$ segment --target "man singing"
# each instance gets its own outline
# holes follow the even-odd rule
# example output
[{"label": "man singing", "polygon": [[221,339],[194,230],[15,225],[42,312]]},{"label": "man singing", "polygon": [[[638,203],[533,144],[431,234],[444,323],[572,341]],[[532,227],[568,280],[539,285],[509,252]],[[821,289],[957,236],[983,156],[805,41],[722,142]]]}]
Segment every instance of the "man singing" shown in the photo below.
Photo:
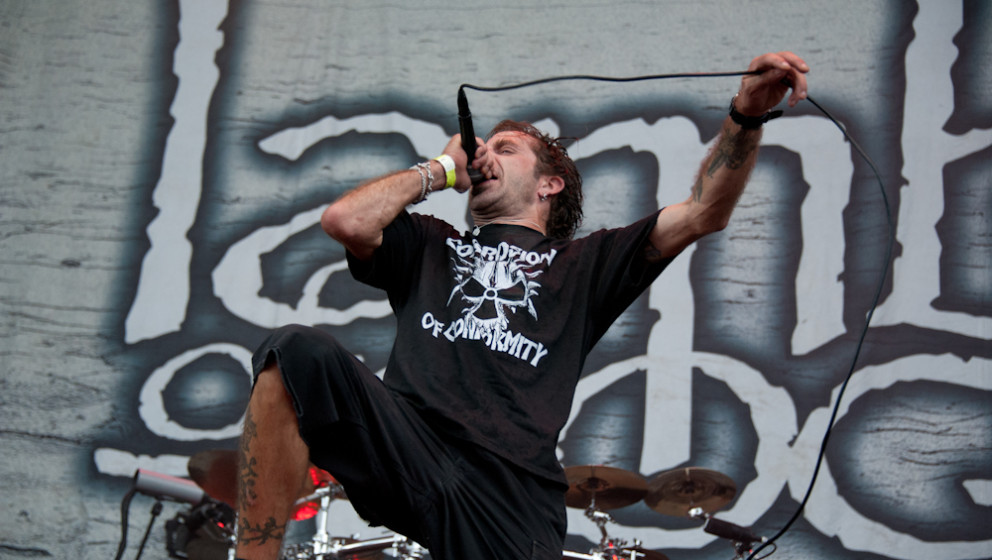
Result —
[{"label": "man singing", "polygon": [[[237,557],[247,559],[276,559],[288,516],[310,462],[328,471],[342,484],[357,513],[374,525],[383,525],[427,547],[434,560],[561,559],[566,526],[564,495],[567,487],[555,450],[586,356],[611,324],[688,244],[725,227],[756,160],[762,125],[791,88],[790,107],[806,96],[806,62],[789,51],[755,57],[742,81],[717,140],[702,165],[689,197],[628,225],[572,239],[582,217],[581,177],[561,144],[526,123],[504,121],[495,127],[470,163],[456,135],[437,159],[362,184],[329,206],[321,217],[324,230],[347,249],[350,270],[357,280],[385,290],[397,321],[397,334],[382,382],[326,332],[292,325],[276,330],[260,346],[253,359],[255,379],[241,444]],[[407,207],[446,187],[466,194],[475,229],[462,233],[439,219],[406,211]],[[471,164],[485,179],[473,185],[466,168]]]}]

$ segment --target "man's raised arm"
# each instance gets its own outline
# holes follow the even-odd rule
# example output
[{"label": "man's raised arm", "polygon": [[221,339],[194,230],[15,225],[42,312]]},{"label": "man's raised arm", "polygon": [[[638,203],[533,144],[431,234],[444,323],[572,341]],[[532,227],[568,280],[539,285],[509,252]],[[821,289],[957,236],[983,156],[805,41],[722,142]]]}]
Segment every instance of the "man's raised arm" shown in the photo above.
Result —
[{"label": "man's raised arm", "polygon": [[810,69],[803,60],[791,52],[763,54],[752,61],[748,70],[762,73],[743,77],[739,92],[732,101],[732,115],[725,119],[719,136],[710,152],[703,162],[689,198],[681,203],[666,207],[661,213],[650,238],[654,250],[652,256],[660,258],[675,256],[693,242],[710,233],[724,229],[754,167],[761,136],[761,126],[770,110],[780,103],[791,87],[790,107],[806,97],[807,88],[805,74]]},{"label": "man's raised arm", "polygon": [[[440,161],[434,159],[424,163],[430,167],[414,168],[394,172],[366,182],[345,194],[326,209],[321,216],[321,225],[326,233],[344,245],[347,250],[363,261],[369,258],[382,241],[382,232],[407,206],[425,198],[428,193],[444,189],[447,184],[445,169]],[[460,136],[456,135],[449,142],[443,153],[453,160],[456,176],[454,188],[460,192],[466,191],[470,186],[466,166],[466,156],[460,145]]]}]

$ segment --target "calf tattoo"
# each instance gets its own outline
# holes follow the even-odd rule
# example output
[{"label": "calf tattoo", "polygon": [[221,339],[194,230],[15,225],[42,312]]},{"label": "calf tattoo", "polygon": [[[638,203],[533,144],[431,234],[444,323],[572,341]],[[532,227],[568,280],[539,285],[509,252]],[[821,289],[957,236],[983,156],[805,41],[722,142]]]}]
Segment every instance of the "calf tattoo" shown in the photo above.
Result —
[{"label": "calf tattoo", "polygon": [[263,522],[253,522],[247,515],[247,507],[253,504],[257,498],[256,488],[258,476],[256,470],[257,460],[251,453],[252,444],[257,436],[257,425],[249,408],[245,418],[244,429],[239,448],[239,469],[238,492],[239,518],[237,532],[239,544],[264,544],[271,540],[282,540],[285,530],[285,524],[279,524],[274,517],[270,517]]},{"label": "calf tattoo", "polygon": [[250,521],[243,518],[239,520],[238,531],[238,538],[239,544],[249,544],[254,543],[260,545],[266,544],[270,540],[280,541],[284,536],[285,524],[278,524],[274,517],[270,517],[263,523],[252,525]]},{"label": "calf tattoo", "polygon": [[255,490],[258,475],[255,469],[257,462],[255,457],[251,455],[250,448],[252,443],[257,436],[257,425],[249,408],[246,414],[244,429],[239,448],[239,466],[238,497],[239,505],[244,506],[252,504],[257,497]]}]

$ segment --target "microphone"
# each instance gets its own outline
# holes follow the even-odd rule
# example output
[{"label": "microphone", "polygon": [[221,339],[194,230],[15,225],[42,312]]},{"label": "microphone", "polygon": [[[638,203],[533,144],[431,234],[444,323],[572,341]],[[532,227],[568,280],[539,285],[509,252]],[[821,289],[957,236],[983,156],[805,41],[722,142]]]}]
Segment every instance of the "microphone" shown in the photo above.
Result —
[{"label": "microphone", "polygon": [[457,100],[459,129],[461,137],[462,147],[468,158],[467,169],[471,183],[475,185],[485,180],[485,177],[477,170],[470,166],[474,159],[477,148],[476,139],[470,111],[464,89],[460,88],[458,92]]},{"label": "microphone", "polygon": [[734,541],[748,544],[755,542],[763,542],[765,538],[754,535],[749,528],[743,527],[730,522],[720,520],[714,517],[708,517],[706,523],[703,528],[705,532],[712,534],[716,536]]},{"label": "microphone", "polygon": [[207,494],[193,482],[183,479],[144,469],[138,469],[134,476],[134,487],[138,492],[155,497],[183,501],[196,505],[202,502]]}]

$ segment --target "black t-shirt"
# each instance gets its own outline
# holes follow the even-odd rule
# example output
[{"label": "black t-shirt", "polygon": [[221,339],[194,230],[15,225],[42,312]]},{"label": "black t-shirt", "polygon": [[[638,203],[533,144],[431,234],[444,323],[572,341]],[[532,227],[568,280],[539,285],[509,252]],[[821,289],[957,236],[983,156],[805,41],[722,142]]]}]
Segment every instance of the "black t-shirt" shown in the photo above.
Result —
[{"label": "black t-shirt", "polygon": [[397,334],[383,381],[409,401],[429,423],[448,435],[480,445],[534,473],[558,481],[564,480],[555,452],[559,432],[567,421],[575,388],[587,354],[615,320],[671,261],[649,264],[644,257],[644,244],[657,219],[657,212],[625,228],[602,230],[572,241],[550,239],[524,226],[495,224],[484,227],[478,235],[460,234],[450,225],[431,216],[403,213],[384,231],[383,242],[368,262],[348,256],[354,278],[385,290],[397,318]]}]

